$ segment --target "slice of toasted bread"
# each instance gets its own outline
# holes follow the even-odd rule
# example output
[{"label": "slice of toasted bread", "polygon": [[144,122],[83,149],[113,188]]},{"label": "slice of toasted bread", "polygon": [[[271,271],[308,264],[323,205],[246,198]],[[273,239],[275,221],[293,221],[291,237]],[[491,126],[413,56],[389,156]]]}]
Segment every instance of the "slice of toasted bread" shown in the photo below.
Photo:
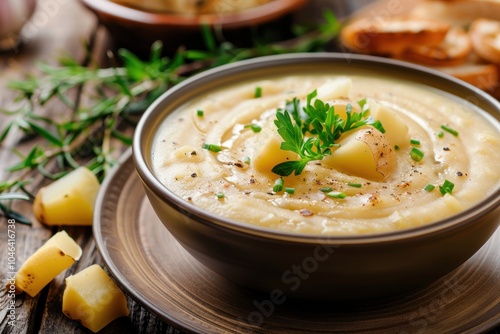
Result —
[{"label": "slice of toasted bread", "polygon": [[467,82],[477,87],[486,91],[491,91],[495,89],[499,84],[499,70],[497,66],[492,64],[479,64],[469,63],[458,66],[438,67],[434,68],[443,72],[451,75],[457,78]]},{"label": "slice of toasted bread", "polygon": [[344,27],[341,32],[340,37],[342,44],[349,49],[356,52],[384,55],[399,55],[405,50],[412,46],[423,44],[431,46],[441,44],[450,28],[448,24],[441,23],[437,21],[402,17],[388,20],[380,20],[368,18],[356,20]]},{"label": "slice of toasted bread", "polygon": [[470,27],[469,31],[474,49],[479,56],[488,61],[493,63],[500,64],[500,21],[480,18],[473,21]]},{"label": "slice of toasted bread", "polygon": [[429,19],[436,19],[451,24],[466,27],[476,18],[486,18],[500,20],[500,0],[443,0],[439,1],[433,0],[423,0],[416,5],[410,13],[410,17]]},{"label": "slice of toasted bread", "polygon": [[428,46],[429,45],[418,45],[412,46],[407,49],[401,54],[401,58],[405,60],[431,66],[454,66],[465,62],[472,51],[472,44],[468,34],[463,28],[455,27],[450,29],[445,38],[440,44]]}]

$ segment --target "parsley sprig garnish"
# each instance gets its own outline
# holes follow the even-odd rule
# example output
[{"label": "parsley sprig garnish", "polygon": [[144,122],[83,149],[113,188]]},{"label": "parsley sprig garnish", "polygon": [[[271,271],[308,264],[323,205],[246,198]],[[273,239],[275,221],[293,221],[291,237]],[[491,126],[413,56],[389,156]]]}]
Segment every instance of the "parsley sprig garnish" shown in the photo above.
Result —
[{"label": "parsley sprig garnish", "polygon": [[356,129],[365,125],[371,125],[383,133],[386,132],[380,122],[367,115],[367,112],[353,112],[352,105],[348,104],[346,108],[346,119],[341,118],[335,111],[335,107],[316,98],[317,93],[316,89],[307,96],[307,101],[306,106],[301,109],[300,101],[296,98],[286,104],[285,109],[278,109],[276,115],[275,123],[278,132],[284,141],[279,147],[283,150],[293,151],[299,155],[300,160],[294,161],[285,161],[273,167],[272,172],[281,176],[288,176],[292,174],[299,175],[310,161],[320,160],[324,157],[331,154],[331,148],[335,146],[340,146],[336,142],[343,133]]}]

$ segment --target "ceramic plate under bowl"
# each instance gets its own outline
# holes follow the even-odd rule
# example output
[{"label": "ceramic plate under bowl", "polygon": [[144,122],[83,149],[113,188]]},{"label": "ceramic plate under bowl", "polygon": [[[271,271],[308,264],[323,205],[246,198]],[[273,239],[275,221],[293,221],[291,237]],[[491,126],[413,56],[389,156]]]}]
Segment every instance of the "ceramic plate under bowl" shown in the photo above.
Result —
[{"label": "ceramic plate under bowl", "polygon": [[319,302],[284,300],[272,302],[270,296],[261,294],[236,286],[201,265],[182,248],[158,219],[146,197],[141,183],[135,172],[130,150],[122,158],[120,164],[108,178],[101,188],[96,204],[94,227],[94,236],[101,256],[116,281],[133,299],[165,321],[183,330],[198,333],[333,333],[385,332],[390,333],[482,333],[500,324],[500,251],[500,230],[467,262],[446,276],[421,290],[387,299],[363,302],[353,305],[337,302]]}]

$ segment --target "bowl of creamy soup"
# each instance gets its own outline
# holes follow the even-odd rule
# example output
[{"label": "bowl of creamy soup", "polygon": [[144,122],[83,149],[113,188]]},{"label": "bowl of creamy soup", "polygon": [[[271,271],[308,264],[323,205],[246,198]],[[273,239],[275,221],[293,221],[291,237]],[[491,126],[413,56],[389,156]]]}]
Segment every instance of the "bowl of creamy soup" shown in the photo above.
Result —
[{"label": "bowl of creamy soup", "polygon": [[475,253],[494,233],[500,222],[500,103],[476,88],[445,75],[411,64],[368,56],[325,53],[265,57],[224,66],[193,77],[167,91],[147,110],[136,130],[133,147],[134,161],[150,202],[166,228],[192,256],[216,273],[239,285],[273,294],[282,293],[295,297],[340,299],[373,298],[415,289],[436,280],[459,266]]},{"label": "bowl of creamy soup", "polygon": [[285,39],[291,37],[284,27],[291,13],[306,5],[309,0],[145,0],[81,0],[82,4],[96,15],[99,21],[109,32],[112,38],[113,46],[126,48],[143,57],[149,57],[151,44],[157,41],[162,41],[166,54],[174,54],[180,46],[189,49],[204,49],[202,26],[213,27],[219,37],[223,36],[223,41],[228,41],[238,46],[251,45],[256,34],[265,31],[273,31],[277,38]]}]

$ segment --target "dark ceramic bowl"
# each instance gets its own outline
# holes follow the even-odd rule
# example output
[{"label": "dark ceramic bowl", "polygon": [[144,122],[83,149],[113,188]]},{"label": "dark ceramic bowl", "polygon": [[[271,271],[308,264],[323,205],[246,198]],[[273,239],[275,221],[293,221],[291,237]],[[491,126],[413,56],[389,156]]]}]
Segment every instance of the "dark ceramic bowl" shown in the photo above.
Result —
[{"label": "dark ceramic bowl", "polygon": [[169,90],[148,109],[137,127],[133,145],[133,154],[136,168],[153,208],[165,226],[190,254],[210,269],[237,284],[278,296],[281,290],[292,297],[309,298],[352,299],[380,297],[415,289],[430,283],[450,272],[466,261],[489,239],[500,223],[500,188],[473,207],[453,217],[419,227],[389,233],[354,236],[316,236],[286,233],[250,225],[220,217],[196,207],[172,193],[156,177],[152,170],[151,155],[151,143],[161,121],[171,112],[203,91],[249,79],[257,79],[267,75],[316,71],[320,70],[385,75],[397,79],[419,83],[473,102],[487,113],[490,120],[500,133],[500,103],[478,89],[445,75],[411,64],[368,56],[323,53],[266,57],[225,66],[197,75]]},{"label": "dark ceramic bowl", "polygon": [[201,29],[202,25],[214,26],[223,34],[225,39],[237,44],[245,45],[250,43],[252,36],[251,31],[256,28],[269,25],[279,30],[281,26],[287,26],[280,24],[280,20],[307,3],[310,0],[275,0],[263,5],[235,13],[223,14],[182,15],[165,12],[156,12],[130,7],[107,0],[81,0],[82,3],[96,15],[100,23],[104,25],[110,33],[117,47],[123,47],[142,55],[148,54],[151,44],[158,39],[163,42],[165,51],[172,54],[181,45],[190,48],[203,48]]}]

